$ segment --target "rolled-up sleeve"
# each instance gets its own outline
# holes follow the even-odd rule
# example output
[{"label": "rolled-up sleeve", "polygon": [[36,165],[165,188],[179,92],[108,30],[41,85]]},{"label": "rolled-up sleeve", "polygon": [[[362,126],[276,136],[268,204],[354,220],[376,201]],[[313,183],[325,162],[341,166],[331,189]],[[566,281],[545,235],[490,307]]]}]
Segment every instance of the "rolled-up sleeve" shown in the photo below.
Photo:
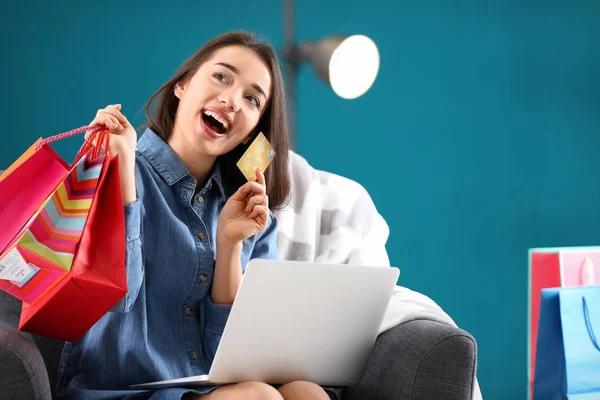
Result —
[{"label": "rolled-up sleeve", "polygon": [[136,201],[128,205],[124,206],[125,223],[126,233],[126,238],[127,244],[135,240],[140,238],[141,230],[141,208],[142,206],[140,198],[136,200]]},{"label": "rolled-up sleeve", "polygon": [[[269,222],[266,228],[262,233],[260,237],[257,241],[253,249],[250,259],[278,259],[277,236],[278,221],[274,214],[270,212]],[[243,267],[245,271],[245,266],[243,266]]]},{"label": "rolled-up sleeve", "polygon": [[137,199],[136,201],[124,207],[126,238],[126,268],[128,291],[126,295],[113,307],[112,312],[127,312],[133,307],[143,281],[144,269],[142,251],[142,237],[141,233],[142,209],[141,199]]},{"label": "rolled-up sleeve", "polygon": [[207,294],[204,302],[205,306],[206,318],[206,322],[216,333],[221,334],[223,333],[223,330],[229,316],[232,306],[233,305],[227,304],[218,304],[213,302],[209,294]]}]

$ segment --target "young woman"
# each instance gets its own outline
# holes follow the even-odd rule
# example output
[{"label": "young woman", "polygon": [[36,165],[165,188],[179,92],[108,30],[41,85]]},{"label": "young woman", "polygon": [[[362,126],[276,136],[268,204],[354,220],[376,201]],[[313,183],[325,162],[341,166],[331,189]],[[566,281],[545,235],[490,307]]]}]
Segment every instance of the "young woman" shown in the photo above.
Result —
[{"label": "young woman", "polygon": [[[311,382],[292,382],[276,388],[259,381],[198,389],[167,389],[150,392],[130,391],[129,385],[208,373],[246,264],[253,258],[276,258],[277,221],[272,211],[282,206],[288,197],[290,184],[287,168],[288,142],[283,81],[277,58],[271,47],[242,32],[231,32],[214,38],[199,49],[147,103],[148,127],[140,139],[117,103],[99,110],[90,125],[104,125],[112,130],[109,153],[118,155],[126,225],[128,293],[113,310],[96,323],[79,342],[65,344],[59,370],[58,393],[70,399],[140,398],[163,399],[330,399],[324,389]],[[249,143],[262,131],[276,151],[276,156],[266,172],[255,170],[256,180],[247,182],[235,164]],[[156,100],[156,110],[150,112]]]}]

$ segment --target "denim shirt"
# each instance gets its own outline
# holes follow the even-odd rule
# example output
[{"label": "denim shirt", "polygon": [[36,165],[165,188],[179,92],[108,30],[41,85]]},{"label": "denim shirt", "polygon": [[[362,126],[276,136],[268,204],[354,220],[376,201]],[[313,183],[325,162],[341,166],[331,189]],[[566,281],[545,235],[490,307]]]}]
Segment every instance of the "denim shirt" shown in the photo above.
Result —
[{"label": "denim shirt", "polygon": [[[218,217],[226,201],[237,189],[223,179],[217,162],[207,182],[192,201],[197,183],[180,159],[164,141],[149,128],[139,140],[136,153],[136,179],[137,201],[125,207],[128,294],[104,316],[77,343],[66,343],[61,358],[57,388],[59,394],[70,399],[140,398],[163,399],[180,399],[189,389],[166,389],[142,392],[130,390],[129,385],[196,375],[208,374],[230,310],[230,305],[215,304],[209,297],[216,259],[215,241]],[[271,212],[267,229],[244,241],[241,259],[243,271],[251,258],[277,258],[276,237],[277,221]],[[192,391],[196,393],[205,393],[215,387]]]}]

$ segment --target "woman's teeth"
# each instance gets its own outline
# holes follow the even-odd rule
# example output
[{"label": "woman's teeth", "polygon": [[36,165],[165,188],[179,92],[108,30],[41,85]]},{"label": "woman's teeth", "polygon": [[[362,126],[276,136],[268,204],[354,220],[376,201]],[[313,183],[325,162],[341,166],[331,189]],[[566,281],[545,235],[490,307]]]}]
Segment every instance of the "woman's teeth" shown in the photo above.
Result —
[{"label": "woman's teeth", "polygon": [[227,131],[229,129],[229,125],[228,121],[216,113],[209,110],[207,110],[203,112],[204,114],[213,118],[219,122],[223,125],[225,131]]}]

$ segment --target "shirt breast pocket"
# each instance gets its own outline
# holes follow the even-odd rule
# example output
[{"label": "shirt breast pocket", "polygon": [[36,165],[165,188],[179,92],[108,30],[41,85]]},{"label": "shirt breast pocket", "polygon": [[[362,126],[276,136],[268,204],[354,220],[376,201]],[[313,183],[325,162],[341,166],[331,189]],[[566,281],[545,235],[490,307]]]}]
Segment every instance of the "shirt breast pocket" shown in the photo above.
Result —
[{"label": "shirt breast pocket", "polygon": [[205,324],[205,339],[206,353],[207,357],[211,364],[212,364],[222,337],[222,332],[214,328],[209,324]]}]

